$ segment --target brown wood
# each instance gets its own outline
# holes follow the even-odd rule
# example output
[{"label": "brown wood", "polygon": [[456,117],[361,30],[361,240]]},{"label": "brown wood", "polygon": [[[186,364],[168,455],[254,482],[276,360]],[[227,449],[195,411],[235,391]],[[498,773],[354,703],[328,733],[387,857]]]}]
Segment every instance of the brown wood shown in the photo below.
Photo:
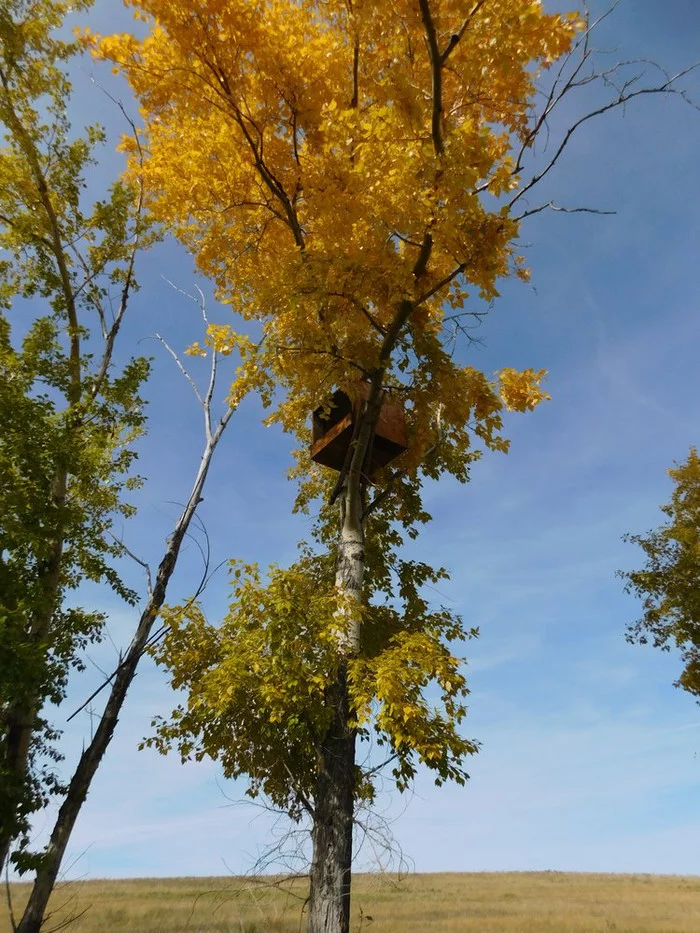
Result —
[{"label": "brown wood", "polygon": [[[312,422],[313,439],[311,450],[311,460],[338,471],[342,469],[348,449],[353,437],[353,429],[369,391],[369,385],[361,381],[357,387],[357,394],[353,400],[344,392],[338,390],[332,395],[330,409],[319,408],[313,413]],[[369,458],[370,473],[387,465],[408,448],[408,440],[405,413],[402,403],[389,392],[385,392],[375,430],[374,439]]]},{"label": "brown wood", "polygon": [[348,414],[342,420],[328,428],[312,445],[311,452],[311,457],[313,461],[340,471],[342,467],[346,453],[352,437],[353,423],[352,414]]}]

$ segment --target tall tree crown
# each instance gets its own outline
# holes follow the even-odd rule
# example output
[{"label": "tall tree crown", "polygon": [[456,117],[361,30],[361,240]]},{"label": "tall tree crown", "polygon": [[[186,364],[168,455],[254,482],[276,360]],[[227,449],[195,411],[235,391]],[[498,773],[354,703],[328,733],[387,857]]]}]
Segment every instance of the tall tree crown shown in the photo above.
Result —
[{"label": "tall tree crown", "polygon": [[463,455],[448,463],[450,448],[467,449],[467,423],[496,447],[502,401],[524,410],[540,400],[539,374],[506,372],[498,388],[477,371],[454,364],[446,345],[445,315],[460,314],[470,293],[493,299],[498,278],[523,269],[513,246],[519,228],[502,196],[519,185],[515,152],[528,141],[528,121],[536,74],[569,48],[579,25],[574,17],[544,14],[539,3],[511,0],[484,2],[267,2],[200,0],[184,8],[161,0],[127,1],[152,27],[145,40],[127,34],[102,40],[98,50],[124,71],[142,104],[149,155],[146,172],[152,210],[192,249],[201,269],[216,279],[220,295],[245,316],[263,321],[269,366],[291,392],[279,415],[286,427],[297,430],[332,386],[350,387],[359,376],[382,372],[385,383],[403,384],[409,404],[412,440],[406,463],[419,464],[434,441],[435,405],[439,400],[444,438],[442,467],[458,471]]},{"label": "tall tree crown", "polygon": [[[544,14],[540,4],[518,0],[366,2],[267,2],[200,0],[183,8],[163,0],[127,0],[151,28],[143,40],[127,34],[94,41],[95,49],[125,73],[142,105],[147,151],[145,183],[152,212],[179,237],[237,312],[262,324],[262,350],[239,380],[284,386],[288,395],[272,417],[306,440],[308,415],[338,386],[352,394],[360,377],[371,384],[355,443],[361,453],[349,467],[355,491],[382,389],[392,387],[405,402],[411,441],[394,474],[374,477],[379,484],[391,480],[393,492],[359,514],[361,493],[347,495],[343,512],[362,529],[361,581],[353,591],[338,580],[337,518],[326,504],[315,531],[326,556],[306,552],[288,571],[273,567],[264,582],[255,567],[236,568],[230,613],[215,627],[191,604],[167,612],[168,633],[156,654],[189,698],[148,742],[189,755],[221,757],[227,775],[249,774],[253,794],[260,789],[296,814],[314,794],[319,744],[331,720],[333,687],[339,668],[347,669],[354,728],[390,747],[400,788],[411,782],[418,759],[433,770],[437,780],[465,780],[464,760],[477,747],[459,734],[467,688],[450,644],[472,635],[455,613],[430,608],[420,589],[445,577],[445,571],[398,557],[403,528],[411,536],[428,517],[421,505],[419,472],[435,477],[446,471],[465,481],[475,433],[487,448],[508,449],[501,432],[503,407],[530,410],[543,398],[542,372],[503,370],[495,380],[454,360],[447,321],[462,316],[467,299],[494,299],[498,279],[513,273],[528,277],[514,246],[519,231],[506,197],[519,187],[519,153],[530,144],[531,104],[538,72],[569,49],[579,27],[576,18]],[[334,480],[301,455],[302,502],[329,490]],[[338,632],[341,620],[360,621],[361,634],[350,651]],[[356,792],[372,796],[371,774],[358,781]],[[209,333],[210,346],[230,338]]]}]

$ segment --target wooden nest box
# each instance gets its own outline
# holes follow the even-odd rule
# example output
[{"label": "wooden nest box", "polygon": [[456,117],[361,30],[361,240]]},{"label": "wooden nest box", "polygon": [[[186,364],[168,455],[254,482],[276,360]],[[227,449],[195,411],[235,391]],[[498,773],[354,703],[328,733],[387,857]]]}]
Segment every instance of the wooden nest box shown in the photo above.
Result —
[{"label": "wooden nest box", "polygon": [[[369,393],[369,383],[360,382],[355,398],[351,399],[345,392],[338,390],[331,396],[330,407],[320,407],[313,413],[311,459],[316,462],[338,471],[342,470],[353,435],[354,427]],[[408,446],[405,412],[402,404],[388,392],[384,392],[369,458],[369,474],[388,464],[406,450]]]}]

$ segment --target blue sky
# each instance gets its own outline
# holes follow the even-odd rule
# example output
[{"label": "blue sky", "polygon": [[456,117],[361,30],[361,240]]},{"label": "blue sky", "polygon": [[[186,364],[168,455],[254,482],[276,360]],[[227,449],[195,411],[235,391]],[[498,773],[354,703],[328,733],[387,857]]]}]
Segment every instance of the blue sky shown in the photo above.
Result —
[{"label": "blue sky", "polygon": [[[692,698],[671,686],[680,669],[677,656],[626,644],[624,627],[636,618],[637,604],[623,593],[615,569],[639,565],[640,554],[620,536],[657,525],[671,486],[665,470],[699,440],[700,348],[700,113],[677,100],[648,97],[586,126],[575,139],[543,194],[560,202],[617,211],[615,216],[540,214],[522,230],[534,287],[505,282],[501,298],[479,334],[484,343],[466,350],[464,360],[489,372],[505,366],[547,368],[552,402],[508,424],[513,446],[508,456],[489,455],[474,467],[466,488],[448,479],[426,488],[426,502],[435,519],[413,548],[452,571],[439,596],[481,629],[481,637],[468,645],[471,700],[466,732],[483,743],[466,788],[436,788],[422,775],[409,799],[381,799],[395,836],[417,870],[565,870],[700,873],[700,716]],[[145,662],[72,839],[69,877],[215,874],[246,871],[269,838],[270,819],[242,801],[244,786],[224,781],[216,764],[187,765],[135,748],[155,715],[174,705],[163,674]],[[167,276],[184,289],[207,288],[179,247],[168,241],[140,261],[141,290],[134,300],[126,338],[157,358],[149,392],[151,429],[139,462],[148,482],[138,497],[141,512],[126,534],[132,549],[155,564],[198,460],[201,438],[197,405],[169,360],[150,337],[157,329],[179,348],[199,336],[197,310],[162,281]],[[259,428],[259,409],[251,402],[236,413],[216,460],[200,514],[211,539],[214,564],[227,557],[282,563],[292,559],[306,523],[289,515],[294,490],[284,477],[290,441],[277,430]],[[656,59],[673,72],[699,57],[700,8],[694,0],[626,0],[605,24],[598,43],[624,56]],[[83,71],[76,72],[75,122],[100,119],[116,127],[108,105]],[[117,645],[127,642],[135,615],[94,587],[80,595],[110,611],[109,632]],[[196,547],[189,544],[170,593],[171,602],[189,594],[200,573]],[[91,21],[96,30],[128,28],[131,19],[114,0],[98,0]],[[206,606],[213,618],[226,602],[226,579],[219,573],[206,592]],[[66,728],[67,748],[76,753],[91,727],[85,712]],[[100,676],[93,667],[71,690],[68,712],[87,695]],[[106,669],[117,655],[107,642],[90,656]],[[100,175],[116,170],[120,159],[105,153]],[[210,300],[210,317],[225,323],[229,312]],[[700,101],[700,74],[684,83]],[[371,853],[364,849],[360,866],[372,867]]]}]

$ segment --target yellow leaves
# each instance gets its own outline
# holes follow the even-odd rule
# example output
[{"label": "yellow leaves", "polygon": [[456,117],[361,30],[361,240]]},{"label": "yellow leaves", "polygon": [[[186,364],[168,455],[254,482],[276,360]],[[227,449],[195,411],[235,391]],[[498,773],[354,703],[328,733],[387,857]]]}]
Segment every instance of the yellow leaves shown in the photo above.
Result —
[{"label": "yellow leaves", "polygon": [[322,733],[328,716],[323,697],[337,662],[336,640],[328,636],[334,625],[335,602],[328,562],[304,560],[286,570],[272,567],[264,580],[257,566],[232,561],[230,570],[232,592],[229,612],[219,626],[209,624],[197,604],[164,611],[168,629],[164,641],[153,650],[158,661],[168,667],[173,685],[186,689],[186,705],[157,731],[163,747],[194,747],[222,760],[227,775],[246,773],[278,802],[286,805],[291,771],[299,786],[312,794],[315,763],[314,736]]},{"label": "yellow leaves", "polygon": [[[462,759],[477,750],[473,744],[459,735],[457,727],[467,710],[463,701],[467,693],[465,680],[460,670],[460,660],[452,655],[444,643],[445,631],[428,626],[417,630],[398,630],[381,652],[372,658],[359,658],[351,662],[349,673],[351,694],[360,722],[366,722],[371,707],[376,717],[376,729],[398,753],[401,764],[394,774],[401,790],[413,774],[411,761],[414,756],[436,771],[440,779],[462,776]],[[437,706],[431,708],[426,699],[425,689],[431,681],[440,686],[441,700]]]},{"label": "yellow leaves", "polygon": [[[132,0],[133,10],[154,21],[149,37],[117,36],[102,40],[99,52],[123,69],[142,107],[148,158],[143,172],[151,210],[193,253],[201,270],[215,279],[219,295],[245,317],[262,322],[264,346],[244,359],[231,391],[231,405],[252,389],[273,395],[263,372],[289,393],[271,418],[304,439],[308,414],[330,390],[380,366],[380,346],[403,301],[418,302],[402,333],[413,349],[385,360],[388,381],[403,385],[411,410],[412,447],[402,462],[414,470],[435,443],[434,405],[444,401],[446,430],[441,453],[434,458],[434,476],[446,469],[465,480],[472,432],[495,451],[508,448],[500,434],[502,407],[528,411],[543,397],[532,380],[505,375],[496,390],[484,374],[462,370],[445,356],[444,310],[460,312],[471,295],[494,299],[500,277],[529,275],[513,248],[518,224],[484,192],[501,197],[516,187],[514,134],[524,134],[530,110],[534,68],[571,44],[575,21],[545,14],[528,0],[491,0],[475,13],[443,72],[443,154],[436,158],[431,133],[432,76],[416,3],[382,0],[349,10],[341,1],[251,4],[243,0],[199,0],[197,18],[167,0]],[[439,29],[445,37],[459,32],[465,14],[461,1],[442,0]],[[216,326],[190,353],[231,352],[232,334]],[[418,280],[414,271],[427,230],[433,240],[428,263]]]},{"label": "yellow leaves", "polygon": [[139,46],[138,40],[133,35],[128,33],[116,34],[104,37],[92,32],[88,27],[78,33],[82,44],[91,52],[94,58],[101,60],[113,60],[117,71],[120,65],[135,54]]},{"label": "yellow leaves", "polygon": [[542,401],[551,399],[548,393],[541,389],[541,383],[546,374],[546,370],[538,370],[528,369],[520,372],[506,367],[499,373],[500,395],[509,410],[523,412],[532,410]]},{"label": "yellow leaves", "polygon": [[207,328],[207,332],[206,343],[217,352],[224,356],[230,355],[240,342],[241,338],[233,329],[230,325],[224,325],[210,324]]},{"label": "yellow leaves", "polygon": [[237,332],[230,325],[210,324],[206,328],[205,347],[196,340],[183,351],[189,356],[205,358],[209,355],[207,347],[219,356],[228,357],[235,351],[239,355],[241,362],[236,371],[236,376],[231,385],[226,401],[234,409],[249,392],[257,391],[264,405],[268,406],[272,387],[269,376],[261,361],[259,347],[252,342],[250,338]]},{"label": "yellow leaves", "polygon": [[[174,711],[170,723],[161,723],[152,742],[162,751],[174,745],[183,754],[205,754],[221,759],[226,775],[248,774],[254,789],[258,787],[286,806],[291,790],[314,794],[317,744],[329,721],[328,693],[340,662],[336,635],[338,603],[331,555],[306,556],[286,570],[272,566],[264,578],[257,566],[231,562],[231,599],[228,613],[219,625],[211,625],[197,604],[163,610],[168,634],[152,653],[168,668],[173,685],[185,690],[185,704]],[[364,607],[365,625],[373,625],[379,616],[393,615],[375,653],[352,657],[347,668],[352,707],[351,718],[357,729],[376,731],[378,742],[390,744],[398,753],[397,781],[404,788],[418,759],[433,769],[439,779],[463,779],[463,760],[476,746],[459,735],[458,726],[465,713],[466,686],[459,659],[449,651],[448,642],[469,637],[458,618],[443,610],[433,613],[411,601],[402,613],[383,607]],[[442,572],[414,564],[404,569],[412,580],[438,579]],[[371,782],[362,791],[371,793]]]},{"label": "yellow leaves", "polygon": [[[266,4],[254,13],[244,0],[201,0],[201,17],[189,17],[164,0],[134,2],[135,13],[155,19],[152,34],[141,43],[127,35],[102,40],[99,53],[120,64],[145,107],[149,140],[148,182],[157,216],[173,223],[206,272],[216,274],[225,292],[246,291],[246,314],[263,317],[282,313],[302,231],[306,257],[347,267],[347,293],[383,308],[401,297],[410,283],[415,251],[403,248],[431,223],[436,233],[431,266],[436,282],[454,265],[452,256],[466,254],[465,277],[490,296],[497,276],[506,273],[507,241],[484,223],[487,214],[472,192],[482,179],[496,195],[516,184],[508,157],[509,137],[493,125],[519,127],[527,114],[530,60],[550,57],[553,42],[562,48],[571,40],[572,26],[520,0],[495,0],[476,17],[451,56],[444,78],[445,161],[436,163],[430,139],[431,72],[423,48],[422,26],[413,5],[382,2],[349,18],[344,3]],[[445,35],[458,30],[464,14],[459,4],[449,3],[441,13]],[[360,36],[358,100],[354,104],[353,45]],[[224,90],[214,80],[204,50],[214,47]],[[357,333],[365,325],[347,301],[342,312]],[[293,290],[306,315],[316,302],[299,287]],[[386,250],[394,230],[403,235],[401,249]],[[255,160],[264,151],[264,165]]]}]

